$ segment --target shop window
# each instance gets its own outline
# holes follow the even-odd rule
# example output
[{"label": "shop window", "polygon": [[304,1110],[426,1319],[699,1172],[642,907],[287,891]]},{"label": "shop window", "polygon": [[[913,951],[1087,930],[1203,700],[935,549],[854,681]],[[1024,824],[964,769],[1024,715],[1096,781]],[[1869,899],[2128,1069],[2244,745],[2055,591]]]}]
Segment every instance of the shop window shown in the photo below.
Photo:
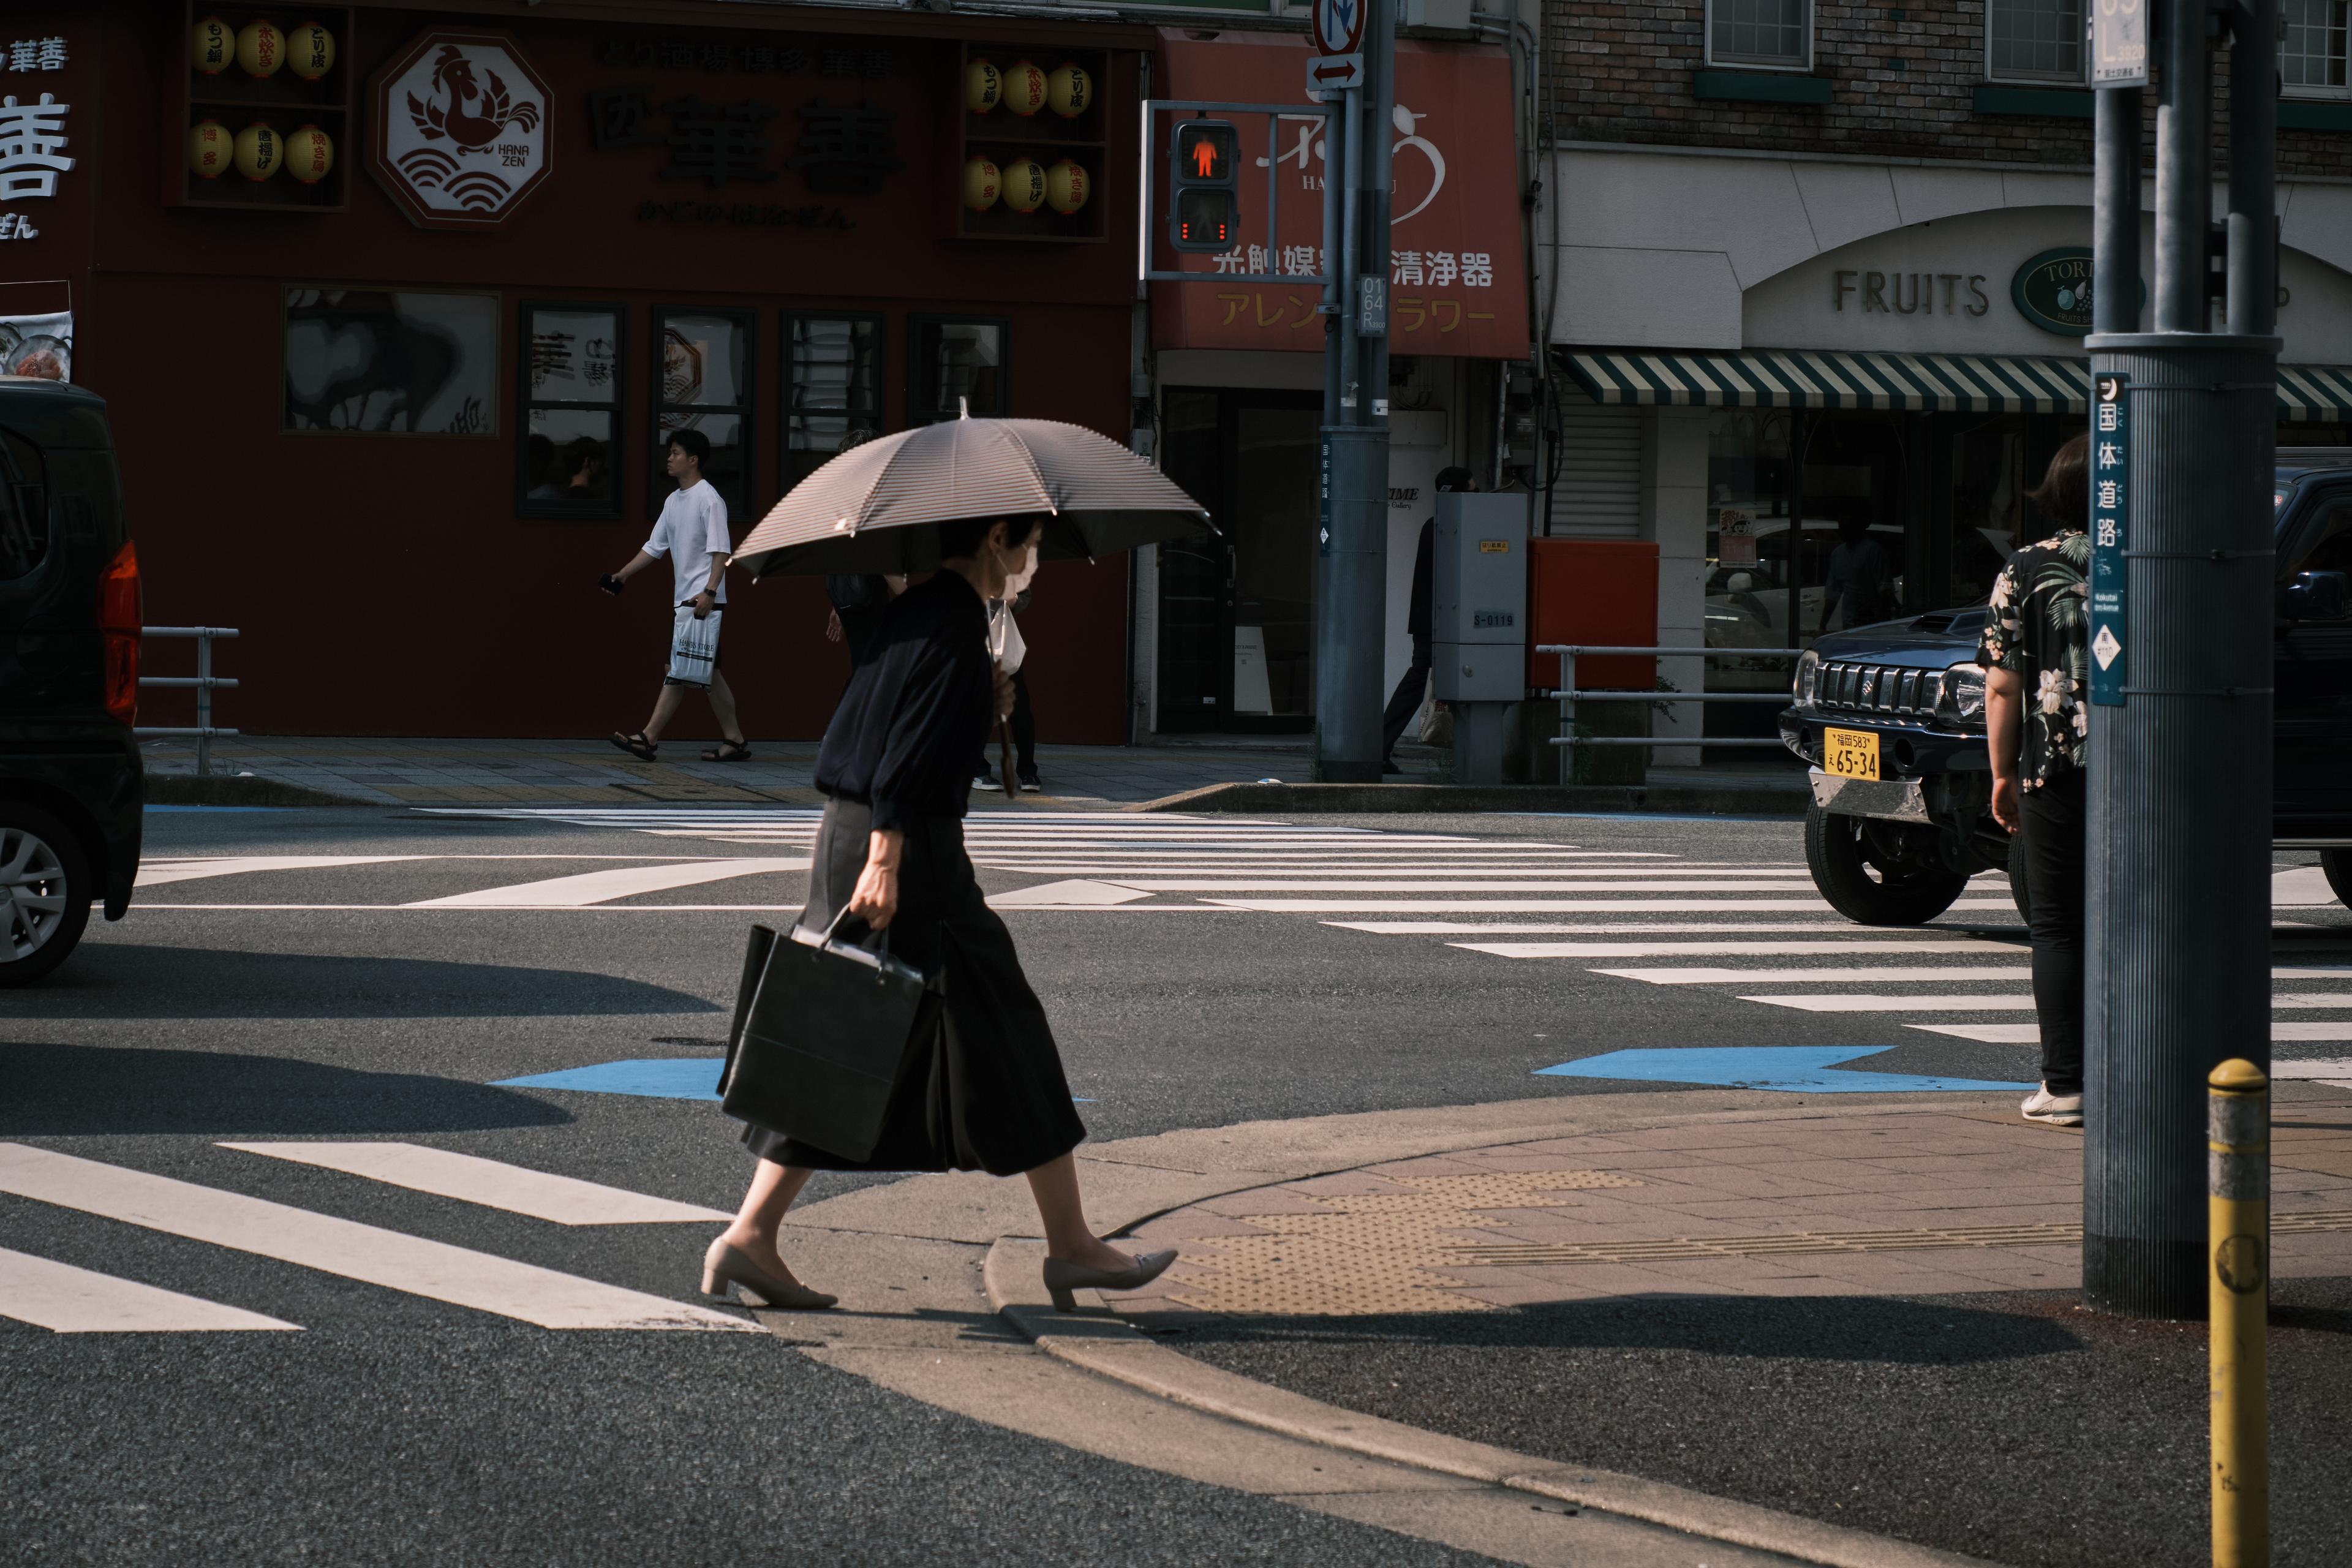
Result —
[{"label": "shop window", "polygon": [[289,287],[283,296],[283,427],[289,432],[382,433],[489,437],[496,436],[500,300],[497,294]]},{"label": "shop window", "polygon": [[976,416],[1003,416],[1009,413],[1008,353],[1009,324],[1001,319],[917,318],[911,323],[908,425],[919,425],[958,416],[961,408]]},{"label": "shop window", "polygon": [[1811,0],[1708,0],[1708,63],[1802,69],[1811,68]]},{"label": "shop window", "polygon": [[1987,77],[1997,81],[2080,83],[2084,79],[2084,45],[2085,26],[2082,0],[1987,0]]},{"label": "shop window", "polygon": [[617,304],[524,303],[519,359],[523,370],[520,403],[522,431],[518,451],[518,513],[522,516],[608,518],[621,516],[620,444],[625,312]]},{"label": "shop window", "polygon": [[752,317],[745,311],[675,309],[658,312],[654,334],[656,420],[650,463],[652,497],[656,507],[676,484],[662,469],[668,437],[679,429],[697,429],[709,440],[712,452],[701,471],[728,504],[731,524],[740,531],[751,521],[751,467],[748,440],[751,410]]},{"label": "shop window", "polygon": [[884,329],[880,316],[787,313],[784,319],[785,423],[783,488],[788,490],[829,458],[882,432],[881,365]]},{"label": "shop window", "polygon": [[2352,11],[2346,0],[2282,0],[2281,73],[2284,93],[2299,97],[2343,97],[2347,95],[2347,13]]}]

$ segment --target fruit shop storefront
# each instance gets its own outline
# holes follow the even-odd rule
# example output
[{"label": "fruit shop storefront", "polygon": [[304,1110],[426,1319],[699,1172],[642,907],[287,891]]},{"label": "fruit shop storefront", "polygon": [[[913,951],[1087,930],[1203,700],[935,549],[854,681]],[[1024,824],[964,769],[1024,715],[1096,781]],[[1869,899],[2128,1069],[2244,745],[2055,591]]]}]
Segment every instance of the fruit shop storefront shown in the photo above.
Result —
[{"label": "fruit shop storefront", "polygon": [[[604,597],[595,580],[630,557],[668,490],[661,456],[669,431],[698,429],[738,540],[784,491],[846,444],[968,410],[1077,422],[1123,439],[1129,426],[1136,97],[1147,33],[1024,21],[691,4],[421,11],[397,7],[61,4],[0,6],[0,341],[16,370],[65,375],[109,397],[152,624],[237,626],[221,720],[255,733],[587,736],[641,720],[667,652],[666,592]],[[1048,565],[1025,623],[1037,719],[1046,740],[1112,743],[1126,739],[1129,568],[1116,559]],[[725,666],[755,737],[818,734],[848,670],[816,578],[732,579]]]}]

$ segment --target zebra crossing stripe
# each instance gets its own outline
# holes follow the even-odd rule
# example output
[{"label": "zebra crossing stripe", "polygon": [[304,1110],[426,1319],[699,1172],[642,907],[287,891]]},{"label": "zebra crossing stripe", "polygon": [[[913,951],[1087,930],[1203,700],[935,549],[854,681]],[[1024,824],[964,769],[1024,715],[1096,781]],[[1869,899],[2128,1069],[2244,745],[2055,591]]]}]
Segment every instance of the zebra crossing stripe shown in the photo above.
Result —
[{"label": "zebra crossing stripe", "polygon": [[423,909],[516,909],[577,908],[622,898],[751,876],[808,870],[809,858],[735,858],[612,868],[411,902],[399,907]]},{"label": "zebra crossing stripe", "polygon": [[2030,971],[2025,963],[2001,965],[1954,966],[1926,964],[1901,966],[1748,969],[1710,967],[1595,969],[1591,973],[1664,985],[1717,984],[1843,983],[1900,980],[1949,982],[2023,978]]},{"label": "zebra crossing stripe", "polygon": [[323,868],[427,860],[439,858],[428,855],[390,855],[383,856],[257,856],[175,860],[158,859],[142,862],[136,876],[135,887],[146,889],[196,879],[266,871]]},{"label": "zebra crossing stripe", "polygon": [[223,1142],[221,1147],[360,1176],[374,1181],[572,1226],[720,1221],[733,1217],[724,1212],[456,1152],[407,1143],[331,1142]]},{"label": "zebra crossing stripe", "polygon": [[1876,994],[1824,994],[1821,995],[1742,994],[1740,1000],[1818,1013],[1838,1013],[2032,1010],[2035,1005],[2031,994],[1998,995],[1905,996]]},{"label": "zebra crossing stripe", "polygon": [[[1908,1028],[1988,1043],[2038,1045],[2039,1030],[2035,1024],[1948,1025],[1911,1023]],[[2309,1022],[2273,1020],[2270,1039],[2276,1043],[2352,1041],[2352,1022]]]},{"label": "zebra crossing stripe", "polygon": [[747,1320],[474,1250],[264,1200],[22,1144],[0,1142],[0,1192],[556,1330],[592,1329],[761,1332]]},{"label": "zebra crossing stripe", "polygon": [[1822,952],[1996,953],[2017,952],[2015,944],[1969,939],[1943,942],[1903,941],[1645,942],[1453,942],[1447,945],[1468,951],[1517,959],[1589,958],[1696,955],[1776,957]]},{"label": "zebra crossing stripe", "polygon": [[0,1249],[0,1316],[61,1332],[181,1332],[184,1331],[300,1331],[301,1325],[152,1286],[11,1250]]}]

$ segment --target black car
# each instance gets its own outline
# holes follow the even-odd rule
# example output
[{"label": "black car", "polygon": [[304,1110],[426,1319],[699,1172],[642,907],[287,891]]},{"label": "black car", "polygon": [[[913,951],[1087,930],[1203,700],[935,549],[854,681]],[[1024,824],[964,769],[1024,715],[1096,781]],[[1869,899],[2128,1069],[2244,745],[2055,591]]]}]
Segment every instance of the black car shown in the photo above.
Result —
[{"label": "black car", "polygon": [[142,624],[141,585],[135,552],[127,536],[105,404],[96,395],[58,382],[0,376],[0,988],[27,984],[53,971],[79,942],[95,900],[111,921],[125,913],[139,868],[143,772],[133,735]]},{"label": "black car", "polygon": [[[1791,707],[1780,715],[1781,741],[1811,765],[1806,843],[1809,868],[1822,895],[1842,912],[1864,924],[1918,924],[1948,910],[1974,873],[2011,868],[2010,837],[1991,817],[1983,670],[1973,661],[1988,609],[1981,604],[1826,636],[1799,660]],[[2325,462],[2282,452],[2275,490],[2278,611],[2275,650],[2273,837],[2281,847],[2319,848],[2328,883],[2340,900],[2352,905],[2352,464],[2332,452]],[[1825,749],[1831,730],[1851,738]]]}]

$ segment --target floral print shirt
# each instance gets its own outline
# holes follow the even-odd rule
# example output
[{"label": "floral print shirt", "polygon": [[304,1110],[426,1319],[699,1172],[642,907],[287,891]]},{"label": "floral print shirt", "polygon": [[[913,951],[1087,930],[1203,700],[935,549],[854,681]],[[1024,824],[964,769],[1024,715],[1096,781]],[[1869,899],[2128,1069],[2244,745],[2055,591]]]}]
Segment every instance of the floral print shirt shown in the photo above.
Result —
[{"label": "floral print shirt", "polygon": [[2089,664],[2086,577],[2090,555],[2089,536],[2079,529],[2068,530],[2017,551],[2010,558],[1994,585],[1977,659],[1986,669],[2002,668],[2022,676],[2026,689],[2022,730],[2021,783],[2031,791],[2066,770],[2082,766],[2088,722],[2087,692]]}]

